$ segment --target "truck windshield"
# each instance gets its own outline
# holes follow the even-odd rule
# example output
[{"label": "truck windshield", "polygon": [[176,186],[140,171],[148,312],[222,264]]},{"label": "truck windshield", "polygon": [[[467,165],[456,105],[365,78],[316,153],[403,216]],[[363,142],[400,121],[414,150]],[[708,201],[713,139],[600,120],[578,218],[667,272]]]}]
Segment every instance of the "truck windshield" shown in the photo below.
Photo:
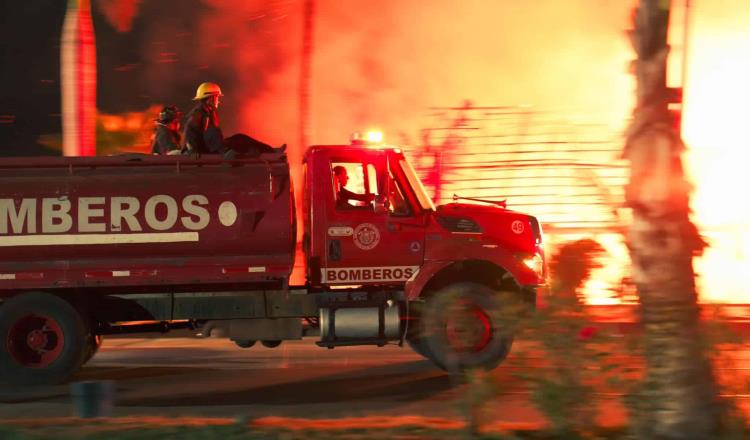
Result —
[{"label": "truck windshield", "polygon": [[432,201],[428,195],[419,178],[409,162],[404,159],[400,159],[399,163],[409,183],[416,195],[421,208],[425,210],[435,210],[435,207]]}]

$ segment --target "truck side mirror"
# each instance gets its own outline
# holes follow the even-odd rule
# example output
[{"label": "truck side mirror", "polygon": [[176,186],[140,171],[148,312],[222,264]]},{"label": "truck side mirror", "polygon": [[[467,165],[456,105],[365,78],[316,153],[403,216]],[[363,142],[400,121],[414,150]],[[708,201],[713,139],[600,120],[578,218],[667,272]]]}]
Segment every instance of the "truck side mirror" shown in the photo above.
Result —
[{"label": "truck side mirror", "polygon": [[388,198],[384,195],[380,194],[375,197],[373,201],[373,205],[374,213],[378,215],[385,214],[388,212]]}]

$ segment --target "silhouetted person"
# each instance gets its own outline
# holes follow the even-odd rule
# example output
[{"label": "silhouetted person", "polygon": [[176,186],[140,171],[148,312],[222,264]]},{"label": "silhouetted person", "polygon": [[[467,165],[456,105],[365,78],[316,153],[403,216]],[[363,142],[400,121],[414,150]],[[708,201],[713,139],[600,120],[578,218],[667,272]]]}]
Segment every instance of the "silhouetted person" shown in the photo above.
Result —
[{"label": "silhouetted person", "polygon": [[157,155],[172,155],[180,153],[180,119],[182,114],[176,106],[172,105],[163,108],[155,122],[156,126],[152,138],[152,144],[151,153]]},{"label": "silhouetted person", "polygon": [[336,204],[337,208],[349,208],[356,206],[351,204],[348,201],[353,200],[368,203],[372,201],[375,196],[372,194],[359,194],[348,190],[345,187],[349,180],[346,168],[342,166],[336,166],[333,168],[334,176],[334,181],[336,192]]},{"label": "silhouetted person", "polygon": [[245,134],[237,134],[225,139],[220,126],[217,111],[220,103],[220,99],[223,95],[219,86],[214,83],[206,82],[200,84],[193,99],[199,102],[188,115],[185,127],[185,152],[189,154],[223,154],[232,151],[230,159],[239,154],[256,157],[262,153],[273,152],[285,152],[286,144],[276,149]]},{"label": "silhouetted person", "polygon": [[223,95],[218,84],[207,82],[200,84],[193,99],[199,103],[189,112],[186,122],[184,134],[186,152],[190,154],[224,153],[223,135],[219,123],[217,111],[220,103],[220,99]]}]

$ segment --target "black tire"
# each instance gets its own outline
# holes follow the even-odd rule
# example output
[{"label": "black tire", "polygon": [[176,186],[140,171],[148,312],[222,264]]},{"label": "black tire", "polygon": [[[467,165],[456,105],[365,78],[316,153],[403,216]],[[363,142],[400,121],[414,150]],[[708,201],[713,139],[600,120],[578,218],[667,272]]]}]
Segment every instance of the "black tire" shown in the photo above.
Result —
[{"label": "black tire", "polygon": [[409,325],[407,330],[406,339],[408,344],[414,352],[427,359],[431,359],[431,355],[428,350],[424,341],[421,337],[421,308],[424,306],[423,303],[410,303],[409,310]]},{"label": "black tire", "polygon": [[450,285],[436,292],[428,299],[420,320],[420,344],[424,344],[425,351],[430,359],[440,368],[453,373],[474,368],[493,369],[507,357],[513,342],[512,326],[503,315],[504,308],[512,305],[505,303],[514,296],[497,293],[484,285],[468,282]]},{"label": "black tire", "polygon": [[280,340],[262,340],[262,345],[268,348],[275,348],[281,345],[282,341]]},{"label": "black tire", "polygon": [[15,385],[35,385],[63,383],[80,368],[88,349],[86,341],[88,332],[84,319],[74,306],[61,298],[51,294],[40,292],[29,292],[11,298],[0,307],[0,380]]},{"label": "black tire", "polygon": [[90,361],[98,351],[101,346],[103,338],[102,336],[97,334],[90,333],[87,337],[87,342],[86,353],[84,357],[83,364],[84,365]]},{"label": "black tire", "polygon": [[415,338],[407,338],[407,342],[408,344],[414,352],[427,359],[432,359],[432,356],[428,350],[424,341],[420,338],[413,337]]},{"label": "black tire", "polygon": [[233,340],[233,341],[238,347],[243,348],[249,348],[253,347],[256,343],[256,341],[254,340]]}]

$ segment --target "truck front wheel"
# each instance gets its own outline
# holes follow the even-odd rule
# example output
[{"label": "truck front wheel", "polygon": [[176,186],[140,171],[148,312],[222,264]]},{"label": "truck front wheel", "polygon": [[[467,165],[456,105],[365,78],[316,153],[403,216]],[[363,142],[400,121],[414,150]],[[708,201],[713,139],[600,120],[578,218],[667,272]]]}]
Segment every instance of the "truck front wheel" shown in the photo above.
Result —
[{"label": "truck front wheel", "polygon": [[407,330],[406,339],[407,342],[414,352],[427,359],[431,359],[431,355],[428,351],[423,337],[422,339],[421,318],[421,308],[423,303],[409,305],[410,312],[409,319],[410,324]]},{"label": "truck front wheel", "polygon": [[414,352],[427,359],[431,359],[431,354],[427,350],[426,344],[423,339],[419,338],[407,338],[407,342]]},{"label": "truck front wheel", "polygon": [[493,369],[508,356],[513,341],[512,326],[513,319],[506,312],[512,309],[511,304],[505,304],[510,295],[503,295],[481,284],[467,282],[450,285],[436,292],[428,299],[420,320],[421,337],[419,342],[424,345],[426,355],[439,367],[450,372],[457,372],[473,368]]},{"label": "truck front wheel", "polygon": [[14,384],[24,385],[61,383],[67,380],[82,364],[87,351],[86,339],[88,332],[82,316],[71,304],[57,296],[41,292],[30,292],[11,298],[0,307],[0,380]]}]

